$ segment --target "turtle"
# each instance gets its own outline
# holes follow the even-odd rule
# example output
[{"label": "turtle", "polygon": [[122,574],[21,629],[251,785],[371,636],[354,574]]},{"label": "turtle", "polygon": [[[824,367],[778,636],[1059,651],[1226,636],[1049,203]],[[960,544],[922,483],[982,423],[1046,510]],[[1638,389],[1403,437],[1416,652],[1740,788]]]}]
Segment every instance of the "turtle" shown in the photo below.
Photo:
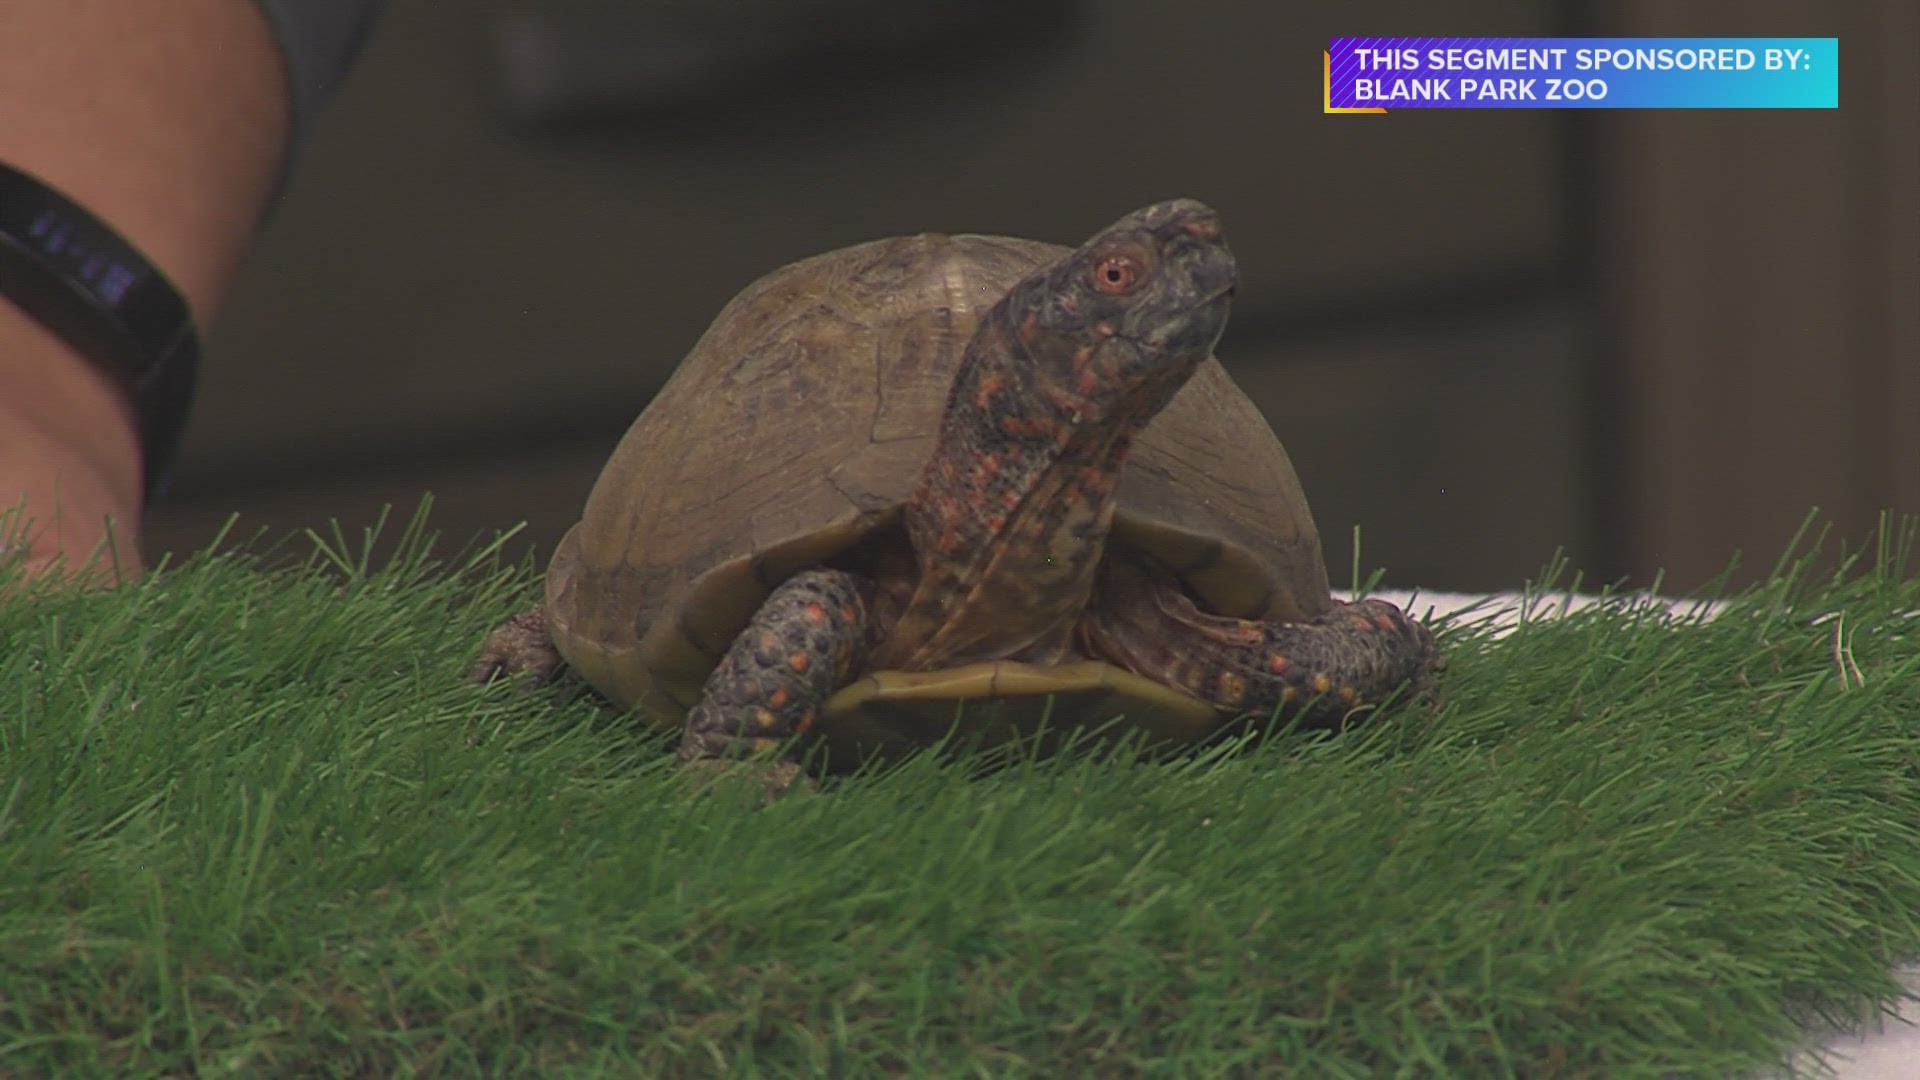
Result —
[{"label": "turtle", "polygon": [[1380,598],[1345,602],[1332,596],[1316,527],[1291,461],[1267,421],[1212,354],[1226,323],[1238,273],[1217,212],[1195,199],[1168,199],[1126,214],[1075,249],[1005,236],[929,233],[871,241],[801,260],[760,278],[729,302],[616,447],[548,566],[543,603],[492,633],[471,676],[478,682],[517,672],[544,683],[568,668],[614,704],[680,730],[679,759],[713,764],[761,754],[791,766],[809,746],[835,764],[932,743],[959,727],[995,742],[1043,731],[1143,733],[1152,743],[1196,743],[1240,723],[1280,719],[1341,727],[1405,688],[1430,697],[1443,661],[1430,628]]}]

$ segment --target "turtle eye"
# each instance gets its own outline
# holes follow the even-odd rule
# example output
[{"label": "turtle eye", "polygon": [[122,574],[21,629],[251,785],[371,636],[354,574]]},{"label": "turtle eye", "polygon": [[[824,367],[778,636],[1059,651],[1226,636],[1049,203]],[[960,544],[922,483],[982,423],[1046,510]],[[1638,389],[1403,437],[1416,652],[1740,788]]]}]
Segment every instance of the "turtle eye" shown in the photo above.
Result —
[{"label": "turtle eye", "polygon": [[1139,267],[1134,259],[1125,255],[1110,255],[1100,260],[1094,267],[1093,282],[1095,289],[1108,294],[1120,294],[1132,290],[1139,276]]}]

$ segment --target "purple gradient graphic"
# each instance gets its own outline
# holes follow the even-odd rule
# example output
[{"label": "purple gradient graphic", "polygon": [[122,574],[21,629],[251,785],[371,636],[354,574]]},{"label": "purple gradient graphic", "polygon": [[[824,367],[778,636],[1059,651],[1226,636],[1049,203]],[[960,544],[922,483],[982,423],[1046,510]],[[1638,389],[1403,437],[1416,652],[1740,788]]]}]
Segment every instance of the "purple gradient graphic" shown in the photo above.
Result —
[{"label": "purple gradient graphic", "polygon": [[[1327,105],[1332,108],[1440,109],[1479,108],[1836,108],[1838,104],[1838,38],[1562,38],[1410,37],[1406,38],[1333,38],[1327,51]],[[1522,61],[1522,66],[1480,69],[1444,66],[1444,50],[1488,51]],[[1392,52],[1395,65],[1382,67],[1376,54]],[[1731,68],[1694,66],[1700,57]],[[1524,63],[1545,59],[1542,68]]]}]

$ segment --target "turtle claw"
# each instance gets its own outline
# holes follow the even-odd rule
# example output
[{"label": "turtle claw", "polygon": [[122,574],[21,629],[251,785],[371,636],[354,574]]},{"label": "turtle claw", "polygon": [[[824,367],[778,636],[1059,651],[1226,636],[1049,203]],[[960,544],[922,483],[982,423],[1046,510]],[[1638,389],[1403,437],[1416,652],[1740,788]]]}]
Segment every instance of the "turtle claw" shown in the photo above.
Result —
[{"label": "turtle claw", "polygon": [[759,761],[712,758],[683,760],[680,767],[694,783],[697,795],[708,793],[718,785],[745,782],[759,782],[766,803],[770,804],[793,792],[816,793],[819,789],[818,782],[805,774],[800,763],[791,760]]},{"label": "turtle claw", "polygon": [[469,673],[469,681],[480,684],[489,683],[500,677],[524,677],[530,685],[539,686],[553,682],[564,666],[564,662],[549,633],[544,610],[536,609],[515,616],[488,635],[482,646],[479,659]]}]

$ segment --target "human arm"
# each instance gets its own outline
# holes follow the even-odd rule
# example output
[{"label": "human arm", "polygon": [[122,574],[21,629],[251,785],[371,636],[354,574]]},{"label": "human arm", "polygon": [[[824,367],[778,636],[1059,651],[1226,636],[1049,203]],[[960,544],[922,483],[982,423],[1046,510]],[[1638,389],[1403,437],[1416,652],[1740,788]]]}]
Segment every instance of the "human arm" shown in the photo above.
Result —
[{"label": "human arm", "polygon": [[[202,330],[210,325],[288,159],[289,133],[337,80],[380,4],[367,0],[173,0],[163,5],[124,0],[66,0],[59,4],[9,4],[0,11],[0,161],[39,178],[121,234],[178,288]],[[64,557],[75,567],[87,560],[113,523],[114,559],[97,564],[94,579],[112,581],[139,573],[138,530],[143,501],[141,449],[131,404],[122,388],[58,337],[0,295],[0,513],[20,505],[33,524],[27,561],[37,571]]]}]

